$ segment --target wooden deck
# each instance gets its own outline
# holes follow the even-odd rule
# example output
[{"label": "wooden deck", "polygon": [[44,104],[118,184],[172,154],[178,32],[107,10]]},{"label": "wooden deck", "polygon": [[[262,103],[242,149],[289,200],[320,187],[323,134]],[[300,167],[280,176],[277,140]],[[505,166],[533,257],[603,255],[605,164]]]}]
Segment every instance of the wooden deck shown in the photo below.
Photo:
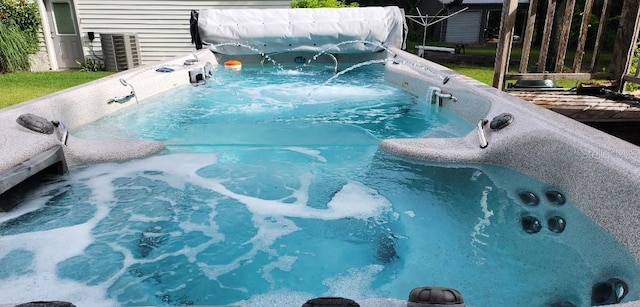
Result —
[{"label": "wooden deck", "polygon": [[627,101],[621,100],[612,100],[596,96],[578,95],[574,91],[564,90],[516,90],[510,89],[508,93],[571,118],[583,122],[640,122],[640,102],[632,100]]}]

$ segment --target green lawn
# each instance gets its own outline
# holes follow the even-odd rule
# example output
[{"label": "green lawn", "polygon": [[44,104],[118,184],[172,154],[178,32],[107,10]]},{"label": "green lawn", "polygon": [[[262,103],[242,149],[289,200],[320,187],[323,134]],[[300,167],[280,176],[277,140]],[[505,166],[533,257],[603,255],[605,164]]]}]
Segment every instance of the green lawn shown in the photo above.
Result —
[{"label": "green lawn", "polygon": [[494,68],[492,67],[472,65],[462,64],[446,64],[445,66],[459,73],[470,77],[483,83],[487,84],[491,86],[493,81]]},{"label": "green lawn", "polygon": [[[471,44],[465,46],[465,53],[474,55],[491,57],[495,57],[496,49],[496,44]],[[603,71],[607,69],[612,57],[612,51],[602,51],[596,71]],[[575,54],[575,49],[568,48],[565,59],[565,69],[570,69],[573,65]],[[588,70],[591,64],[592,58],[592,51],[587,50],[583,56],[582,65],[583,70]],[[532,66],[536,64],[539,56],[539,47],[533,46],[530,53],[529,66]],[[513,45],[511,53],[511,60],[520,60],[522,53],[522,47],[518,45]],[[455,44],[440,42],[427,42],[427,45],[447,47],[454,48]],[[416,42],[407,42],[407,52],[415,52],[415,46],[421,44]],[[518,66],[514,66],[513,69],[517,70]]]},{"label": "green lawn", "polygon": [[[481,82],[492,86],[493,82],[494,68],[492,67],[471,65],[461,64],[447,64],[446,66],[451,69],[459,73],[470,77]],[[554,83],[558,86],[566,88],[572,88],[578,85],[579,81],[573,80],[558,80]],[[516,83],[512,80],[506,83]]]},{"label": "green lawn", "polygon": [[[0,88],[4,94],[0,96],[0,108],[12,105],[97,79],[112,74],[111,72],[93,72],[62,71],[58,72],[41,72],[33,73],[29,72],[0,74]],[[489,85],[492,85],[493,75],[493,67],[459,64],[446,64],[449,68]],[[495,57],[495,45],[470,45],[465,48],[467,54],[472,54]],[[577,82],[573,80],[560,80],[555,84],[567,88],[575,87]],[[602,55],[601,66],[608,65],[611,56],[609,52]],[[521,53],[521,48],[514,47],[511,58],[518,59]],[[569,49],[566,63],[571,64],[573,60],[573,53]],[[407,51],[412,53],[417,42],[409,42]],[[538,54],[534,50],[531,55],[531,63],[535,63]],[[586,65],[590,64],[590,54],[586,54],[583,61]],[[445,43],[434,43],[432,45],[451,46]],[[512,65],[510,70],[514,71],[519,69]]]},{"label": "green lawn", "polygon": [[[492,85],[494,68],[485,66],[464,64],[443,64],[446,66],[462,74],[466,75],[486,84]],[[486,44],[484,45],[469,45],[465,46],[465,53],[485,57],[495,57],[496,48],[495,44]],[[601,55],[597,71],[604,71],[611,61],[612,53],[605,51]],[[559,86],[566,88],[571,88],[577,85],[579,81],[573,80],[559,80],[555,82]],[[511,60],[517,60],[521,59],[522,49],[520,46],[514,45],[511,54]],[[568,49],[566,54],[565,67],[572,66],[575,54],[575,50]],[[583,57],[583,71],[588,69],[591,64],[592,53],[588,50]],[[529,62],[530,66],[534,65],[537,61],[540,52],[533,46],[530,56]],[[454,44],[439,42],[427,42],[428,45],[447,47],[454,47]],[[415,45],[420,44],[416,42],[408,42],[407,52],[415,52]],[[509,70],[514,73],[518,72],[519,66],[511,64]],[[516,83],[512,80],[507,83]]]},{"label": "green lawn", "polygon": [[0,108],[9,106],[58,91],[77,85],[85,83],[112,74],[112,72],[89,72],[67,71],[61,71],[57,72],[24,72],[0,74],[0,87],[2,90],[2,95],[0,95]]}]

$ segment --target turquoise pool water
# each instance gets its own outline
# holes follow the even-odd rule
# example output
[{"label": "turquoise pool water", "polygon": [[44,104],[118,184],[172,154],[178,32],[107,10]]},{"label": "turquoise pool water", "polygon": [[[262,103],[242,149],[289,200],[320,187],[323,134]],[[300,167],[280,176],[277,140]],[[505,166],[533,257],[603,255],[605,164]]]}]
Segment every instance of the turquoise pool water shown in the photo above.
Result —
[{"label": "turquoise pool water", "polygon": [[466,134],[474,127],[448,110],[427,105],[423,96],[419,97],[383,82],[383,72],[380,63],[350,71],[326,84],[334,75],[332,67],[327,69],[283,70],[246,67],[240,72],[220,69],[206,85],[195,87],[182,87],[163,95],[152,98],[141,104],[82,128],[73,134],[83,137],[103,137],[107,135],[123,138],[139,138],[164,140],[172,151],[177,151],[179,147],[188,147],[185,151],[192,151],[199,146],[244,145],[276,146],[293,145],[324,145],[339,144],[372,145],[377,144],[379,139],[391,137],[454,137]]},{"label": "turquoise pool water", "polygon": [[[77,136],[157,139],[165,142],[168,150],[152,157],[133,161],[76,167],[66,176],[45,181],[13,212],[0,214],[0,287],[4,288],[0,302],[20,302],[45,299],[68,300],[81,306],[200,305],[298,306],[316,296],[344,296],[360,301],[383,297],[404,300],[412,288],[420,286],[447,286],[460,290],[468,306],[541,306],[568,301],[579,307],[590,304],[592,285],[615,277],[624,280],[632,290],[638,289],[638,266],[621,245],[572,205],[570,194],[562,205],[544,194],[558,189],[516,171],[493,165],[434,164],[401,159],[377,150],[381,137],[453,137],[467,134],[473,127],[449,111],[426,105],[423,99],[383,83],[380,65],[353,71],[324,86],[317,87],[332,76],[331,69],[283,70],[252,68],[237,72],[221,70],[205,86],[188,86],[148,100],[72,133]],[[534,217],[542,223],[538,233],[523,231],[523,217]],[[548,221],[558,215],[567,222],[561,233],[553,232]],[[528,205],[520,195],[534,193],[539,199],[539,205]],[[634,290],[624,300],[637,299]]]}]

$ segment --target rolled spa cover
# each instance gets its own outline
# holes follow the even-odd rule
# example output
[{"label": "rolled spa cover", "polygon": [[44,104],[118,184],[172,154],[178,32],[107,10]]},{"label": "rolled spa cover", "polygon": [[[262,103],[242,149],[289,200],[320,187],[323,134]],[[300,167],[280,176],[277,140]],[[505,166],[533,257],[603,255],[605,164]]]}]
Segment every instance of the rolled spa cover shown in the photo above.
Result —
[{"label": "rolled spa cover", "polygon": [[237,55],[263,53],[267,54],[292,51],[302,51],[340,53],[368,53],[382,51],[386,47],[402,48],[406,25],[403,10],[394,6],[384,7],[292,9],[209,9],[193,11],[191,17],[191,35],[196,47],[210,48],[214,51],[222,54]]}]

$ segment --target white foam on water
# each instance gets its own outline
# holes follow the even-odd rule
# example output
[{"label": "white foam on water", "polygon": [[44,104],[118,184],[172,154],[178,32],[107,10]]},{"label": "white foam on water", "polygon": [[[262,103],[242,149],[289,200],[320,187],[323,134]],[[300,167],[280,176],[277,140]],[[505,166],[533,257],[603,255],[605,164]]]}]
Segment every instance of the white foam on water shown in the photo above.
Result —
[{"label": "white foam on water", "polygon": [[229,114],[252,114],[273,113],[293,109],[294,105],[291,103],[283,103],[277,100],[263,96],[256,96],[254,97],[250,97],[252,101],[245,104],[238,104],[230,106],[228,105],[220,105],[210,111],[210,115]]},{"label": "white foam on water", "polygon": [[413,210],[410,210],[403,212],[408,216],[412,218],[415,217],[415,212]]},{"label": "white foam on water", "polygon": [[170,221],[171,217],[166,216],[150,217],[146,215],[142,214],[138,214],[130,212],[126,212],[130,214],[128,221],[133,222],[153,223],[155,222]]},{"label": "white foam on water", "polygon": [[[314,177],[310,172],[299,176],[300,187],[290,188],[290,198],[297,199],[293,204],[279,200],[267,200],[233,192],[225,186],[226,178],[205,178],[198,175],[197,171],[218,161],[216,155],[210,154],[177,153],[168,155],[162,155],[121,163],[106,163],[77,169],[67,176],[60,185],[84,184],[93,192],[87,201],[95,205],[96,211],[93,217],[83,224],[44,231],[5,236],[1,237],[0,258],[15,249],[21,249],[35,253],[29,270],[33,272],[22,276],[12,276],[0,281],[0,288],[14,290],[3,293],[0,303],[22,302],[36,300],[63,300],[72,302],[79,306],[114,306],[118,304],[106,298],[107,289],[122,276],[132,264],[157,260],[174,255],[185,255],[195,264],[196,255],[214,243],[224,240],[213,221],[215,210],[210,214],[208,227],[186,222],[179,224],[185,232],[199,231],[211,238],[210,242],[194,247],[185,248],[170,255],[166,254],[150,259],[137,259],[132,252],[116,243],[108,244],[114,251],[124,254],[123,267],[99,285],[90,286],[57,277],[56,265],[70,258],[83,254],[86,247],[96,241],[91,232],[98,223],[109,215],[112,205],[116,203],[114,179],[140,176],[162,181],[177,189],[184,189],[188,184],[202,187],[239,201],[252,213],[252,221],[258,232],[244,244],[250,244],[252,249],[228,263],[217,265],[197,263],[207,277],[215,280],[220,276],[233,271],[245,263],[253,260],[259,252],[266,252],[273,261],[262,268],[264,277],[268,279],[275,268],[284,271],[290,270],[298,257],[278,255],[273,247],[274,241],[301,229],[288,217],[331,220],[345,218],[367,219],[376,217],[391,209],[391,203],[375,191],[358,182],[350,181],[338,191],[324,210],[307,206],[309,187]],[[42,207],[48,198],[40,195],[14,212],[0,214],[0,219],[6,220]],[[295,147],[291,149],[321,158],[317,152]],[[133,218],[140,221],[155,221],[142,216]],[[298,298],[302,295],[288,293]]]},{"label": "white foam on water", "polygon": [[306,205],[306,198],[302,202],[299,198],[295,203],[284,203],[278,200],[267,200],[240,194],[231,191],[221,183],[213,181],[208,187],[223,195],[241,202],[254,214],[272,216],[282,216],[330,220],[345,218],[367,219],[376,217],[380,215],[391,208],[391,203],[385,198],[372,189],[358,182],[350,181],[341,188],[327,205],[326,209],[313,208]]},{"label": "white foam on water", "polygon": [[203,251],[210,246],[217,243],[225,240],[225,234],[218,232],[219,228],[217,224],[214,221],[215,211],[209,215],[209,224],[207,225],[191,223],[192,222],[180,222],[179,227],[185,232],[185,236],[186,235],[191,232],[201,232],[203,235],[208,237],[210,239],[205,243],[201,244],[186,251],[185,250],[185,254],[188,258],[190,262],[195,262],[197,254]]},{"label": "white foam on water", "polygon": [[[352,100],[361,101],[360,103],[372,101],[372,97],[378,98],[387,96],[391,98],[399,93],[396,89],[384,87],[380,88],[369,87],[363,84],[359,85],[331,84],[320,86],[316,85],[308,86],[303,89],[299,89],[296,93],[297,97],[310,97],[310,98],[304,100],[304,104],[316,104],[331,103],[340,100]],[[310,92],[312,95],[308,96]]]},{"label": "white foam on water", "polygon": [[0,285],[3,289],[0,304],[15,304],[36,301],[64,301],[71,302],[78,307],[91,306],[97,306],[106,307],[119,305],[116,301],[106,298],[105,294],[107,290],[107,286],[87,286],[76,282],[54,278],[49,278],[39,275],[34,277],[29,274],[18,278],[11,278],[1,281]]},{"label": "white foam on water", "polygon": [[276,252],[270,248],[277,239],[301,229],[292,221],[283,217],[276,216],[272,217],[257,215],[253,215],[252,220],[254,225],[258,230],[256,234],[248,241],[243,243],[243,245],[252,244],[252,249],[241,256],[226,264],[212,265],[198,261],[198,265],[206,276],[212,280],[217,280],[219,276],[226,274],[233,271],[239,267],[245,262],[251,262],[260,251],[269,253],[272,256],[277,257]]},{"label": "white foam on water", "polygon": [[242,306],[259,307],[284,306],[301,306],[307,301],[319,297],[337,296],[351,299],[355,301],[363,307],[406,307],[406,300],[402,300],[386,298],[378,298],[370,291],[370,286],[377,274],[381,272],[384,267],[381,265],[370,265],[364,267],[351,269],[345,274],[325,279],[322,284],[329,288],[326,292],[320,295],[315,295],[308,293],[282,289],[254,295],[250,299],[234,303]]},{"label": "white foam on water", "polygon": [[314,298],[314,295],[309,293],[286,290],[278,290],[252,296],[250,299],[231,304],[236,305],[255,307],[291,306],[301,306],[308,300]]},{"label": "white foam on water", "polygon": [[[75,256],[82,255],[84,251],[94,240],[91,231],[109,212],[109,207],[103,205],[113,201],[113,195],[110,183],[111,176],[105,175],[103,167],[99,167],[95,169],[88,168],[77,173],[68,175],[65,181],[58,184],[62,185],[83,183],[93,190],[89,201],[96,204],[94,216],[86,222],[82,224],[42,231],[38,231],[2,236],[2,242],[0,246],[0,255],[5,255],[12,250],[20,249],[32,252],[34,256],[29,268],[30,273],[19,276],[13,276],[4,280],[0,280],[0,288],[12,291],[4,291],[0,303],[9,302],[24,302],[38,300],[60,300],[72,302],[78,306],[117,306],[115,302],[106,298],[105,294],[110,283],[105,283],[95,286],[87,286],[77,282],[59,278],[56,271],[58,263]],[[9,219],[42,206],[44,197],[40,197],[34,201],[18,208],[14,211],[3,216],[3,220]]]},{"label": "white foam on water", "polygon": [[52,196],[47,194],[54,190],[59,189],[60,193],[69,189],[70,181],[65,178],[65,180],[53,183],[50,183],[34,191],[31,195],[27,195],[27,198],[21,203],[10,211],[8,212],[0,212],[0,223],[16,218],[25,214],[39,209],[43,207]]},{"label": "white foam on water", "polygon": [[293,146],[291,147],[286,147],[287,150],[304,154],[313,157],[317,160],[321,162],[326,163],[327,159],[321,155],[321,151],[302,147],[297,147]]},{"label": "white foam on water", "polygon": [[278,269],[284,272],[290,272],[292,268],[298,257],[292,256],[279,256],[276,261],[268,263],[267,265],[263,266],[260,270],[262,278],[269,282],[269,283],[273,285],[274,281],[273,277],[271,273],[274,269]]},{"label": "white foam on water", "polygon": [[292,106],[291,102],[298,102],[302,96],[299,96],[303,89],[309,87],[308,83],[304,82],[291,82],[284,86],[280,84],[253,85],[250,87],[245,87],[239,90],[239,94],[250,99],[250,101],[256,101],[270,105]]},{"label": "white foam on water", "polygon": [[[285,203],[279,200],[262,199],[233,192],[224,185],[226,179],[210,178],[204,178],[198,175],[197,171],[202,168],[216,163],[217,157],[212,154],[177,153],[169,155],[154,156],[149,158],[128,162],[125,166],[121,164],[111,163],[95,166],[81,171],[79,177],[92,178],[85,183],[93,187],[98,203],[103,203],[113,201],[113,188],[110,182],[116,178],[130,176],[150,170],[162,172],[158,175],[144,174],[149,177],[157,177],[177,189],[183,189],[187,183],[193,184],[210,189],[220,194],[239,201],[246,205],[252,213],[264,216],[282,216],[332,220],[344,218],[352,218],[363,219],[374,218],[391,209],[391,202],[376,191],[356,181],[350,181],[339,190],[328,204],[326,209],[307,207],[308,195],[308,189],[313,178],[309,172],[299,176],[301,186],[297,189],[293,189],[290,195],[284,198],[295,197],[296,203]],[[316,154],[309,150],[308,154]]]},{"label": "white foam on water", "polygon": [[[307,206],[308,194],[308,189],[311,182],[311,174],[306,173],[300,176],[301,187],[282,199],[296,197],[296,203],[285,203],[280,200],[268,200],[233,192],[224,185],[225,179],[204,178],[197,175],[197,170],[214,163],[216,158],[205,154],[194,154],[182,153],[169,155],[152,157],[141,161],[132,161],[132,167],[153,170],[159,170],[173,175],[166,182],[181,190],[187,182],[207,188],[227,197],[234,199],[244,204],[254,214],[268,216],[283,216],[331,220],[346,218],[368,219],[376,217],[391,208],[391,202],[374,190],[357,181],[350,181],[337,192],[328,204],[328,208],[324,209],[314,208]],[[177,182],[177,178],[184,179]]]},{"label": "white foam on water", "polygon": [[[285,85],[277,84],[271,84],[254,87],[248,87],[240,90],[240,96],[246,97],[252,101],[256,101],[271,106],[277,105],[282,106],[290,106],[300,104],[320,104],[331,103],[343,100],[351,100],[370,101],[372,97],[383,97],[387,96],[391,97],[398,94],[398,90],[390,87],[369,87],[365,85],[333,84],[325,85],[319,88],[317,84],[311,84],[308,82],[293,82]],[[311,99],[307,99],[309,92],[313,92]]]},{"label": "white foam on water", "polygon": [[22,215],[36,210],[42,208],[50,197],[51,196],[39,196],[32,198],[34,199],[25,202],[19,206],[8,212],[0,212],[0,223],[16,218]]},{"label": "white foam on water", "polygon": [[[327,205],[327,209],[314,208],[307,206],[308,190],[312,178],[310,173],[303,174],[299,177],[301,186],[285,198],[293,197],[297,200],[293,203],[286,203],[279,200],[262,199],[233,192],[224,186],[224,179],[206,178],[201,177],[196,174],[197,170],[216,161],[203,154],[177,154],[171,155],[154,157],[143,163],[145,165],[149,164],[150,169],[158,169],[158,164],[169,173],[176,174],[184,174],[185,180],[214,191],[220,194],[242,202],[254,214],[265,216],[282,216],[331,220],[346,218],[366,219],[374,218],[391,209],[391,202],[374,190],[357,181],[350,181],[339,190]],[[180,188],[184,187],[184,182],[174,184]],[[181,161],[178,166],[174,161]],[[188,161],[187,165],[183,165],[184,161]]]},{"label": "white foam on water", "polygon": [[325,279],[322,283],[330,289],[322,296],[336,296],[350,298],[355,300],[374,296],[370,287],[376,276],[379,273],[384,269],[384,265],[370,265],[360,268],[351,268],[345,274]]},{"label": "white foam on water", "polygon": [[[152,156],[147,158],[121,163],[108,163],[98,164],[79,170],[69,175],[92,188],[93,198],[96,202],[105,204],[114,202],[115,198],[113,194],[114,188],[111,182],[117,178],[144,175],[145,177],[156,178],[165,182],[174,188],[179,189],[184,189],[185,185],[191,177],[199,177],[195,172],[204,166],[217,163],[217,156],[211,153],[201,154],[176,153],[169,155]],[[143,172],[152,171],[161,172],[156,174]],[[167,176],[163,174],[170,174],[173,176]]]},{"label": "white foam on water", "polygon": [[474,226],[474,230],[471,234],[471,245],[476,247],[476,244],[487,245],[487,243],[481,240],[481,237],[489,237],[489,235],[483,230],[492,224],[490,219],[494,214],[493,210],[489,210],[488,203],[488,195],[492,190],[492,186],[486,186],[482,194],[480,202],[480,207],[484,216],[479,217],[477,222]]},{"label": "white foam on water", "polygon": [[[180,190],[184,189],[187,183],[194,183],[193,181],[200,181],[201,177],[195,173],[199,170],[206,166],[217,163],[217,155],[210,153],[202,154],[176,153],[175,154],[155,156],[143,159],[128,162],[125,168],[118,164],[105,164],[101,166],[110,170],[109,178],[114,179],[119,177],[136,175],[149,170],[162,172],[162,174],[152,175],[146,174],[147,177],[154,177],[167,183],[172,187]],[[99,171],[91,171],[95,173]],[[164,174],[170,174],[169,176]]]},{"label": "white foam on water", "polygon": [[0,254],[5,255],[9,250],[20,249],[32,252],[34,256],[29,268],[29,273],[18,276],[14,275],[6,279],[0,280],[0,288],[3,289],[0,299],[0,303],[21,303],[39,300],[58,300],[72,302],[78,306],[117,306],[116,302],[106,298],[105,294],[109,284],[103,284],[96,286],[87,286],[77,282],[58,278],[56,272],[57,264],[71,257],[82,254],[85,248],[94,241],[90,233],[96,221],[90,222],[85,224],[42,231],[3,236],[0,248]]},{"label": "white foam on water", "polygon": [[377,192],[361,183],[353,181],[349,181],[333,198],[328,204],[328,210],[333,212],[334,215],[340,218],[350,217],[362,219],[366,219],[380,216],[385,212],[391,210],[392,206],[391,202]]},{"label": "white foam on water", "polygon": [[[51,185],[49,190],[61,185],[85,184],[93,193],[88,201],[95,204],[96,212],[92,218],[83,224],[41,231],[2,236],[0,247],[0,258],[17,249],[33,252],[34,257],[28,269],[30,273],[19,276],[12,276],[0,281],[0,288],[4,289],[0,298],[0,303],[18,303],[37,300],[60,300],[72,302],[78,306],[117,306],[117,303],[106,298],[107,288],[124,272],[124,268],[105,282],[96,286],[90,286],[57,277],[57,265],[72,257],[82,255],[84,251],[94,240],[91,230],[110,213],[110,206],[115,200],[112,182],[116,178],[139,174],[146,170],[158,170],[185,175],[178,178],[163,176],[162,178],[175,187],[182,188],[191,176],[197,177],[195,171],[205,165],[215,162],[215,155],[174,155],[171,159],[178,159],[179,164],[173,163],[166,157],[158,156],[130,162],[125,165],[117,163],[107,163],[80,169],[66,176],[65,181]],[[39,196],[10,212],[0,214],[0,223],[42,207],[51,196]],[[111,248],[125,255],[125,267],[134,262],[131,253],[115,244],[110,244]]]},{"label": "white foam on water", "polygon": [[252,215],[252,221],[254,225],[258,230],[256,234],[248,241],[243,244],[252,244],[255,250],[265,251],[269,251],[271,255],[276,256],[275,251],[269,249],[277,239],[297,231],[302,230],[292,221],[284,217],[273,216]]},{"label": "white foam on water", "polygon": [[[284,290],[280,290],[252,296],[249,300],[242,301],[232,304],[232,306],[262,307],[285,306],[302,306],[307,301],[317,297],[308,293]],[[407,301],[387,298],[367,298],[365,299],[360,299],[354,300],[362,307],[406,307]]]},{"label": "white foam on water", "polygon": [[407,302],[406,300],[402,300],[389,298],[369,298],[371,299],[367,299],[357,300],[358,304],[362,307],[405,307],[407,306]]},{"label": "white foam on water", "polygon": [[272,74],[276,75],[295,76],[314,76],[318,74],[318,72],[296,69],[284,69],[280,70],[275,70]]},{"label": "white foam on water", "polygon": [[473,182],[476,182],[479,177],[483,174],[485,173],[481,172],[483,171],[477,170],[475,171],[474,171],[472,175],[470,180]]},{"label": "white foam on water", "polygon": [[[295,204],[300,207],[301,206],[306,206],[309,196],[309,188],[311,184],[313,179],[313,175],[309,172],[302,174],[298,177],[300,181],[300,188],[296,189],[291,189],[291,194],[287,198],[293,198],[296,200]],[[286,197],[282,199],[286,199]]]}]

